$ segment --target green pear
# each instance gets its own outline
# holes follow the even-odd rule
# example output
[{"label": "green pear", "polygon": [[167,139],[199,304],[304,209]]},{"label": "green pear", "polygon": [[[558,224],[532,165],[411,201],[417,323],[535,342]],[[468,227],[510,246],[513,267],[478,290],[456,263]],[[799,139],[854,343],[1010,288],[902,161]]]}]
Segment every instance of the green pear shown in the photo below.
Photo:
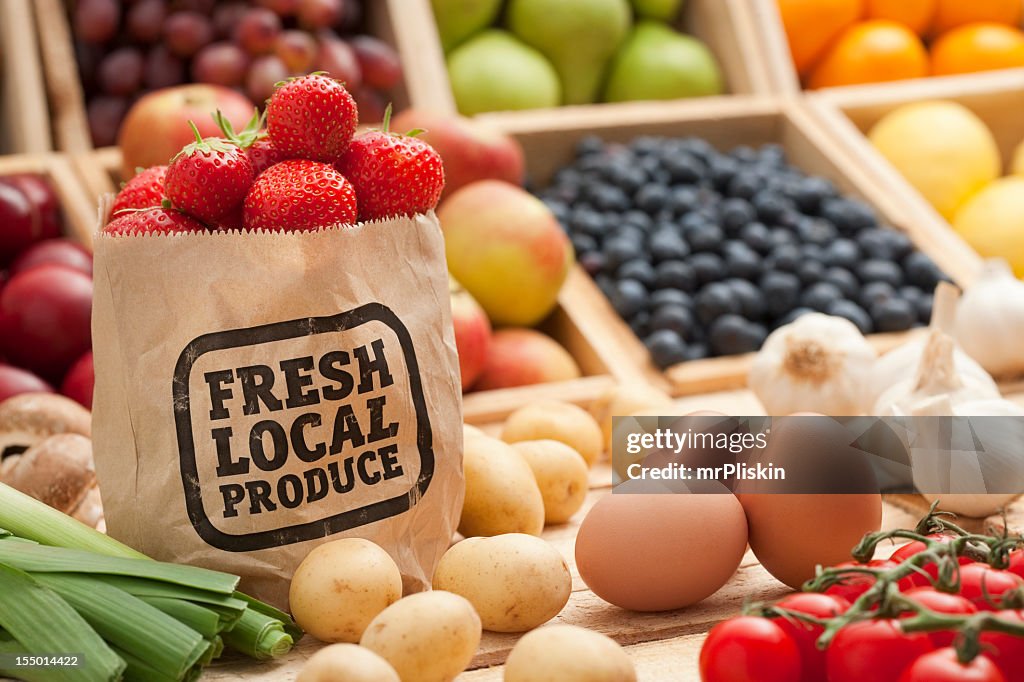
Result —
[{"label": "green pear", "polygon": [[673,22],[679,15],[683,4],[683,0],[632,0],[633,7],[637,15],[641,18],[658,20],[666,22]]},{"label": "green pear", "polygon": [[561,80],[564,104],[585,104],[597,101],[609,61],[628,33],[632,19],[628,0],[511,0],[507,15],[509,27],[518,37],[544,54],[554,66]]},{"label": "green pear", "polygon": [[717,61],[705,45],[693,37],[681,34],[661,23],[653,21],[642,21],[635,28],[614,58],[606,84],[605,101],[616,102],[639,100],[659,100],[716,95],[723,93],[723,80]]},{"label": "green pear", "polygon": [[485,112],[554,107],[561,102],[561,86],[555,70],[542,54],[521,42],[507,32],[499,30],[488,30],[455,49],[448,57],[448,72],[459,113],[467,116]]},{"label": "green pear", "polygon": [[501,8],[502,0],[431,0],[434,15],[443,49],[447,53],[471,37],[495,23]]}]

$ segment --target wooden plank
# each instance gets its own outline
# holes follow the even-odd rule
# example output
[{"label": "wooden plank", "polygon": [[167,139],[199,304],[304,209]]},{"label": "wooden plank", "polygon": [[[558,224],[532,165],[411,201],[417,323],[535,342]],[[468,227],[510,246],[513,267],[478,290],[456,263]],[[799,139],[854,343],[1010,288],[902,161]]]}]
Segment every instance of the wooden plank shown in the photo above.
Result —
[{"label": "wooden plank", "polygon": [[0,153],[44,153],[53,149],[40,52],[34,25],[31,0],[3,0],[0,4]]},{"label": "wooden plank", "polygon": [[66,236],[80,243],[88,249],[92,249],[92,238],[97,222],[97,215],[95,205],[87,194],[66,156],[50,153],[38,155],[18,155],[0,156],[0,175],[27,173],[44,175],[55,190],[62,209],[64,227]]},{"label": "wooden plank", "polygon": [[395,44],[399,52],[405,72],[406,90],[409,104],[415,107],[450,115],[457,111],[448,76],[444,55],[434,19],[430,0],[386,0],[387,13]]},{"label": "wooden plank", "polygon": [[81,153],[92,149],[91,136],[86,116],[84,95],[79,77],[66,8],[62,0],[35,0],[36,23],[40,40],[48,99],[53,118],[53,129],[57,149],[72,153]]}]

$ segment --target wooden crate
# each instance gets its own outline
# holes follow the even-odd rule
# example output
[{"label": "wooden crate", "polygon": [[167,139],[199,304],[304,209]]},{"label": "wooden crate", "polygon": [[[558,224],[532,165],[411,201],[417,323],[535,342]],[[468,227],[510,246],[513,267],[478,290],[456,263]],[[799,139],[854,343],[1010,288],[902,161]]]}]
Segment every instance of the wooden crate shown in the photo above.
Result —
[{"label": "wooden crate", "polygon": [[[782,94],[792,94],[799,93],[802,87],[791,58],[787,36],[778,11],[778,0],[743,0],[748,6],[748,10],[753,17],[758,33],[757,44],[762,51],[765,67],[775,92]],[[958,87],[970,82],[977,74],[965,74],[963,75],[933,77],[897,82],[903,84],[913,83],[919,81],[935,81],[950,87]],[[824,89],[828,91],[856,90],[870,86],[844,86]],[[1011,71],[1022,71],[1020,68]]]},{"label": "wooden crate", "polygon": [[[774,88],[762,56],[763,51],[757,44],[759,34],[754,25],[754,17],[748,10],[745,0],[687,0],[677,28],[704,41],[715,55],[721,67],[728,92],[735,94],[768,94]],[[402,12],[392,10],[398,43],[403,52],[417,55],[416,77],[410,81],[410,100],[413,105],[446,113],[456,112],[456,107],[441,45],[429,0],[387,0],[389,4],[402,6]],[[596,106],[613,113],[619,110],[628,111],[631,105],[618,103],[558,108],[567,116]],[[497,112],[479,115],[482,118],[500,120],[506,117],[516,118],[521,112]],[[698,102],[705,98],[697,98],[688,102]]]},{"label": "wooden crate", "polygon": [[[56,149],[74,154],[81,154],[93,150],[87,121],[85,97],[79,77],[72,36],[65,0],[0,0],[0,10],[7,2],[28,4],[34,3],[36,25],[38,32],[45,76],[46,94],[52,119],[52,135]],[[405,0],[367,0],[367,23],[372,34],[400,48],[399,56],[406,74],[414,74],[420,66],[415,39],[397,31],[393,25],[394,13],[405,12]],[[399,109],[408,105],[410,90],[425,87],[424,83],[413,83],[407,78],[409,90],[403,82],[390,93],[394,106]]]},{"label": "wooden crate", "polygon": [[95,204],[81,184],[78,175],[67,157],[53,153],[49,154],[0,156],[0,176],[25,173],[38,174],[44,176],[55,189],[63,214],[66,236],[92,250],[92,238],[97,221],[97,212]]},{"label": "wooden crate", "polygon": [[31,0],[3,0],[0,4],[0,153],[44,153],[52,149],[39,47],[33,25]]},{"label": "wooden crate", "polygon": [[963,262],[957,280],[968,285],[980,265],[980,258],[950,227],[948,223],[871,144],[865,135],[885,114],[903,105],[926,100],[946,100],[958,102],[978,115],[994,135],[1006,169],[1016,146],[1024,142],[1024,118],[1020,115],[1024,102],[1024,68],[977,75],[969,79],[931,79],[858,88],[835,89],[807,96],[807,107],[851,159],[868,173],[879,188],[906,197],[905,208],[915,225],[938,240],[942,252],[949,254],[948,259]]},{"label": "wooden crate", "polygon": [[[916,222],[908,211],[906,192],[882,187],[872,180],[870,170],[855,162],[855,158],[832,139],[830,128],[826,128],[797,101],[755,98],[720,98],[698,102],[637,103],[613,110],[603,107],[581,108],[577,116],[565,116],[562,112],[540,110],[502,118],[500,128],[516,137],[525,148],[529,174],[539,188],[545,185],[557,169],[572,160],[575,143],[584,135],[595,134],[609,141],[625,142],[639,135],[697,135],[722,148],[743,144],[756,145],[773,142],[782,144],[792,162],[808,173],[829,177],[846,194],[861,198],[873,205],[887,222],[902,230],[957,281],[972,272],[977,258],[943,225]],[[595,319],[593,333],[620,347],[622,362],[629,364],[646,380],[677,396],[743,387],[753,356],[735,356],[687,362],[661,372],[651,363],[645,347],[590,280],[575,281],[566,301],[571,310],[574,300],[583,300]],[[871,336],[879,350],[885,350],[907,338],[904,334]],[[619,370],[624,378],[629,370]]]}]

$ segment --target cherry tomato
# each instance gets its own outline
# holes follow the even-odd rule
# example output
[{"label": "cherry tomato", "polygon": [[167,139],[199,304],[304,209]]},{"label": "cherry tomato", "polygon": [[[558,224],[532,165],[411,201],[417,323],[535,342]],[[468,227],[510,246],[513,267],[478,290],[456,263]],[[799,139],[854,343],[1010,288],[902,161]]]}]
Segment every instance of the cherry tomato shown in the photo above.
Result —
[{"label": "cherry tomato", "polygon": [[828,682],[898,682],[905,669],[919,657],[934,650],[934,645],[925,633],[904,633],[895,619],[881,619],[856,622],[839,630],[826,652]]},{"label": "cherry tomato", "polygon": [[[938,613],[956,615],[969,615],[977,612],[977,608],[973,603],[963,596],[941,592],[931,587],[918,587],[904,593],[907,598],[928,609]],[[950,646],[955,638],[955,632],[950,630],[936,631],[927,633],[935,646],[940,648]],[[908,613],[905,617],[910,617],[913,615]]]},{"label": "cherry tomato", "polygon": [[1010,572],[1024,579],[1024,549],[1019,549],[1010,553],[1009,565],[1007,569]]},{"label": "cherry tomato", "polygon": [[702,682],[793,682],[801,679],[801,663],[799,650],[793,639],[771,620],[757,617],[742,616],[719,623],[711,630],[702,647],[699,662]]},{"label": "cherry tomato", "polygon": [[[842,597],[852,604],[874,584],[876,579],[866,574],[852,574],[844,578],[842,583],[833,584],[823,592],[827,595]],[[883,571],[898,567],[897,563],[890,560],[872,560],[865,564],[854,562],[844,562],[836,565],[835,568],[867,567]],[[901,592],[916,587],[915,576],[909,576],[899,580],[898,585]]]},{"label": "cherry tomato", "polygon": [[998,610],[1001,597],[1004,593],[1024,586],[1024,579],[1008,571],[995,569],[986,564],[977,563],[960,567],[961,588],[960,593],[975,604],[979,610],[986,611]]},{"label": "cherry tomato", "polygon": [[920,657],[910,665],[899,679],[899,682],[1005,682],[1005,678],[996,665],[982,655],[965,665],[958,660],[956,651],[951,648],[943,648]]},{"label": "cherry tomato", "polygon": [[[802,664],[802,673],[801,682],[819,682],[825,678],[825,651],[816,648],[816,641],[823,631],[823,627],[794,619],[777,618],[773,621],[794,640],[799,650]],[[814,593],[798,593],[781,599],[777,605],[782,608],[824,619],[832,618],[845,612],[851,605],[845,598],[833,595]]]},{"label": "cherry tomato", "polygon": [[[890,560],[901,563],[927,549],[926,543],[919,541],[913,541],[899,548],[891,555]],[[912,580],[917,586],[930,586],[938,577],[938,567],[935,563],[931,562],[921,568],[931,577],[931,581],[923,575],[918,573],[913,575]],[[926,537],[941,543],[947,543],[954,539],[954,536],[936,533]],[[957,559],[961,566],[974,563],[972,559],[962,556]]]},{"label": "cherry tomato", "polygon": [[[1024,637],[994,632],[983,632],[980,638],[985,656],[991,659],[1003,674],[1007,682],[1024,682]],[[1024,610],[1013,611],[1009,610],[995,612],[997,616],[1006,620],[1024,623]]]}]

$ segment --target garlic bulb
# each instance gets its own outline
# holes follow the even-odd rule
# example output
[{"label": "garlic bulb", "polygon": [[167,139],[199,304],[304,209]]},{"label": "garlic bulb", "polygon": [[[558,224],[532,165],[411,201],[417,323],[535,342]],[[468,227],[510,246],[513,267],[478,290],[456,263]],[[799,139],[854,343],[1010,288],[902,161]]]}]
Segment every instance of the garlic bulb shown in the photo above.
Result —
[{"label": "garlic bulb", "polygon": [[[984,517],[994,514],[1020,494],[1011,492],[983,493],[995,487],[1003,491],[1024,490],[1024,453],[1020,448],[1024,435],[1024,409],[1012,402],[1001,399],[968,400],[955,404],[947,394],[918,402],[911,410],[910,432],[913,436],[909,445],[915,486],[930,504],[938,498],[940,509],[971,517]],[[936,419],[918,419],[944,416],[963,417],[1014,417],[1007,419],[989,419],[981,420],[951,419],[948,427]]]},{"label": "garlic bulb", "polygon": [[872,413],[878,416],[902,416],[911,414],[916,405],[927,399],[944,396],[955,406],[962,402],[1000,398],[999,390],[987,375],[982,380],[970,373],[959,374],[954,359],[955,343],[952,338],[935,327],[929,331],[914,377],[900,380],[883,392],[874,405]]},{"label": "garlic bulb", "polygon": [[975,282],[965,293],[959,304],[955,325],[955,336],[965,351],[993,375],[1002,376],[1024,372],[1024,349],[1021,344],[1021,339],[1024,335],[1024,282],[1016,279],[1005,261],[999,259],[987,261]]},{"label": "garlic bulb", "polygon": [[799,412],[813,412],[834,416],[848,416],[862,413],[864,381],[877,357],[875,351],[853,323],[843,318],[809,312],[770,334],[755,358],[748,377],[748,384],[770,415],[787,415]]},{"label": "garlic bulb", "polygon": [[[867,382],[865,412],[873,412],[883,393],[897,383],[914,378],[929,337],[925,332],[917,337],[904,343],[881,356],[874,366]],[[946,282],[941,282],[935,292],[930,329],[935,329],[951,335],[957,311],[959,293],[956,287]],[[986,371],[960,347],[955,347],[953,354],[953,363],[956,375],[969,377],[968,381],[989,386],[993,392],[997,391],[996,384]]]}]

